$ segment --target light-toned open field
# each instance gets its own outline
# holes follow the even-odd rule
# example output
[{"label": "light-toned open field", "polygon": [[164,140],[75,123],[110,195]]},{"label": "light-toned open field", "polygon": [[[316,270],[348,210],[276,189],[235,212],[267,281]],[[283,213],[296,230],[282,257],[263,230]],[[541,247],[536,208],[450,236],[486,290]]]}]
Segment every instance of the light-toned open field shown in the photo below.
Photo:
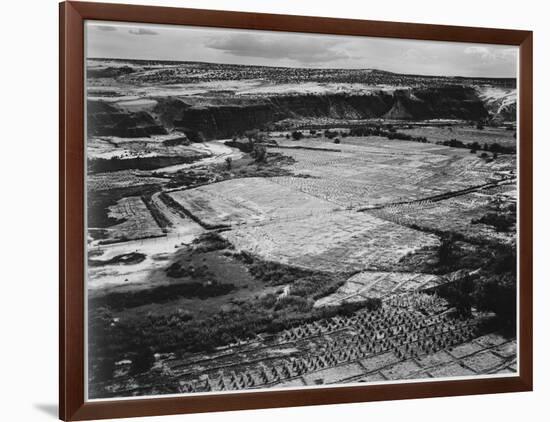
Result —
[{"label": "light-toned open field", "polygon": [[441,281],[441,277],[430,274],[403,272],[376,272],[365,271],[356,274],[348,279],[345,284],[338,289],[335,293],[324,297],[316,301],[314,307],[333,306],[343,303],[363,300],[374,297],[379,298],[431,288],[438,285]]},{"label": "light-toned open field", "polygon": [[331,271],[354,271],[392,268],[407,254],[416,252],[423,248],[436,247],[440,240],[435,236],[404,227],[363,213],[342,211],[324,215],[319,215],[293,220],[282,219],[268,224],[249,226],[241,226],[221,234],[226,238],[238,249],[254,253],[265,259],[313,269]]},{"label": "light-toned open field", "polygon": [[211,226],[268,223],[279,219],[292,220],[321,214],[325,215],[340,208],[336,205],[295,189],[278,184],[265,178],[252,177],[252,178],[234,179],[187,190],[173,191],[168,194],[183,207],[206,224]]},{"label": "light-toned open field", "polygon": [[[288,176],[273,178],[275,182],[335,203],[341,206],[350,208],[376,206],[390,203],[417,200],[452,191],[456,191],[493,182],[515,171],[515,161],[513,157],[501,157],[489,163],[467,150],[414,142],[389,140],[381,137],[367,137],[352,139],[346,138],[345,143],[335,144],[312,139],[297,141],[280,141],[281,148],[270,148],[270,151],[279,152],[294,158],[297,162],[289,167],[296,174],[311,176],[307,178],[299,178]],[[296,148],[298,147],[316,148],[316,150]]]},{"label": "light-toned open field", "polygon": [[[278,147],[269,149],[292,157],[296,162],[288,167],[298,176],[234,179],[193,189],[169,192],[171,197],[204,225],[211,227],[232,227],[223,234],[237,249],[253,253],[265,259],[311,268],[333,271],[392,270],[405,255],[438,247],[438,237],[412,228],[415,224],[426,229],[443,231],[453,229],[472,232],[471,219],[480,217],[487,209],[491,196],[483,192],[462,193],[466,189],[497,185],[513,178],[516,160],[506,155],[489,163],[466,150],[405,141],[393,141],[382,138],[370,137],[347,144],[334,144],[313,139],[298,141],[283,140]],[[475,230],[483,235],[488,233],[501,240],[507,237],[484,225],[475,225]],[[433,202],[429,199],[450,193],[458,196]],[[452,227],[443,227],[449,220]],[[503,186],[492,189],[509,190]],[[357,212],[365,208],[369,212]]]}]

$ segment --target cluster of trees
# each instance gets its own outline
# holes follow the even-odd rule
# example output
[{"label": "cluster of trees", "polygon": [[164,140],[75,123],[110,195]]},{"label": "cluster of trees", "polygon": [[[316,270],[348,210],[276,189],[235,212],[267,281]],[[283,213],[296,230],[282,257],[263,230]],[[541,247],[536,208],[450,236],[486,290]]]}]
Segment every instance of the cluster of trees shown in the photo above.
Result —
[{"label": "cluster of trees", "polygon": [[471,223],[476,224],[482,223],[493,227],[499,232],[508,232],[512,230],[515,226],[516,222],[516,218],[515,213],[490,212],[477,219],[473,219]]},{"label": "cluster of trees", "polygon": [[[235,135],[231,141],[226,141],[225,144],[231,147],[236,148],[245,153],[248,153],[258,163],[265,163],[267,160],[267,149],[265,145],[267,138],[266,134],[256,129],[254,130],[246,131],[243,136]],[[227,160],[226,160],[226,166],[227,170],[231,170],[232,162]]]},{"label": "cluster of trees", "polygon": [[516,205],[514,202],[510,203],[506,203],[498,199],[492,201],[490,211],[479,218],[471,220],[472,224],[485,224],[494,227],[497,232],[509,232],[513,230],[516,224],[517,217],[516,214]]},{"label": "cluster of trees", "polygon": [[415,136],[408,134],[396,131],[396,129],[390,126],[386,129],[381,126],[362,126],[360,127],[351,128],[349,132],[349,136],[376,136],[385,137],[392,140],[394,139],[425,143],[428,142],[427,138],[422,136]]},{"label": "cluster of trees", "polygon": [[261,144],[254,144],[253,148],[250,154],[254,159],[257,163],[265,163],[267,160],[267,149],[265,145]]},{"label": "cluster of trees", "polygon": [[292,139],[294,140],[298,140],[302,139],[304,135],[303,134],[301,131],[293,131],[291,134]]},{"label": "cluster of trees", "polygon": [[[487,153],[492,153],[494,158],[500,153],[507,154],[515,154],[516,150],[515,146],[504,146],[499,144],[495,142],[490,144],[486,143],[482,146],[476,141],[470,143],[466,143],[459,140],[453,138],[449,140],[443,141],[438,141],[437,144],[442,145],[448,146],[456,148],[465,148],[470,149],[470,152],[475,153],[481,150]],[[486,153],[486,157],[488,156]]]},{"label": "cluster of trees", "polygon": [[[482,311],[486,311],[495,313],[503,328],[514,328],[516,319],[516,250],[515,245],[496,244],[489,247],[485,250],[480,260],[481,266],[473,271],[464,271],[458,279],[439,287],[439,294],[448,300],[451,305],[455,307],[459,315],[470,316],[473,308]],[[456,261],[460,259],[458,242],[457,236],[443,236],[439,252],[439,265],[444,269],[450,269]]]}]

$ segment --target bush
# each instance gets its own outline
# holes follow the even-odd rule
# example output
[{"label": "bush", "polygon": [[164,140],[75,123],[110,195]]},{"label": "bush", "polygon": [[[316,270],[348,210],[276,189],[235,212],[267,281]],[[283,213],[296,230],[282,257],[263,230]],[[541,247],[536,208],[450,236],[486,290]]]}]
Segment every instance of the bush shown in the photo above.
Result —
[{"label": "bush", "polygon": [[329,139],[332,139],[336,137],[337,135],[337,133],[335,132],[333,132],[328,129],[327,128],[324,132],[324,136]]},{"label": "bush", "polygon": [[130,371],[131,374],[134,375],[146,372],[151,369],[155,361],[154,356],[150,349],[147,346],[138,350],[132,359],[132,363]]},{"label": "bush", "polygon": [[340,139],[339,138],[335,138],[333,142],[335,144],[340,144]]},{"label": "bush", "polygon": [[228,171],[231,170],[232,166],[232,159],[231,157],[227,157],[225,160],[225,166]]},{"label": "bush", "polygon": [[260,144],[255,144],[251,153],[251,155],[255,160],[255,161],[259,163],[263,163],[266,162],[267,156],[267,150],[265,146]]},{"label": "bush", "polygon": [[299,140],[303,138],[303,133],[300,131],[293,131],[291,135],[294,141],[295,140]]},{"label": "bush", "polygon": [[458,248],[457,243],[458,239],[456,235],[452,234],[446,234],[442,236],[440,245],[438,251],[438,264],[441,271],[445,272],[452,268],[455,263]]},{"label": "bush", "polygon": [[479,150],[481,149],[481,145],[477,142],[473,142],[468,145],[470,148],[471,152],[475,153]]},{"label": "bush", "polygon": [[477,224],[482,223],[493,227],[499,232],[509,232],[515,226],[516,222],[516,217],[515,213],[490,212],[477,219],[473,219],[471,224]]},{"label": "bush", "polygon": [[475,302],[479,310],[494,312],[506,326],[514,326],[516,321],[516,278],[511,272],[504,275],[496,275],[480,279],[473,293]]},{"label": "bush", "polygon": [[499,321],[507,328],[514,327],[516,320],[516,250],[515,245],[498,245],[491,247],[489,256],[485,257],[483,266],[480,270],[471,273],[454,282],[439,287],[439,294],[448,300],[451,305],[456,307],[458,313],[467,316],[471,313],[471,307],[475,306],[478,310],[494,312]]},{"label": "bush", "polygon": [[447,300],[451,306],[455,307],[458,315],[465,317],[470,317],[472,307],[474,304],[474,299],[473,294],[475,286],[473,277],[467,276],[460,280],[443,285],[439,290],[439,294]]}]

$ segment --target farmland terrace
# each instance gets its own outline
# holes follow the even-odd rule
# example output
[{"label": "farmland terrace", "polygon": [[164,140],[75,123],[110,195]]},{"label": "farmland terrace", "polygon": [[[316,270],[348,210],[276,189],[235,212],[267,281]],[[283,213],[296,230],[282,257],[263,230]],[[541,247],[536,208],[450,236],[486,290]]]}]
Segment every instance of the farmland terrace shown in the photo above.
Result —
[{"label": "farmland terrace", "polygon": [[515,85],[509,80],[451,78],[393,74],[374,70],[292,69],[172,62],[167,63],[100,59],[88,63],[88,269],[90,398],[97,398],[297,386],[482,375],[506,376],[517,371],[515,326],[516,194]]}]

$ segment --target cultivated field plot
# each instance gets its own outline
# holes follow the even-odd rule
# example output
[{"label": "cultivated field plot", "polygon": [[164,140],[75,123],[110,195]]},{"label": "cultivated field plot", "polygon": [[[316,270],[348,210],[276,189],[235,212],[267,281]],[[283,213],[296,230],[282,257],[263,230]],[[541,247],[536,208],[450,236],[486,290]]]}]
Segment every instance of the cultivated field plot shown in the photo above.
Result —
[{"label": "cultivated field plot", "polygon": [[514,241],[516,236],[515,230],[509,231],[498,231],[493,227],[483,223],[471,224],[474,220],[478,219],[486,214],[495,200],[500,200],[502,204],[511,204],[516,202],[515,195],[517,191],[515,183],[482,190],[439,201],[424,201],[404,204],[392,205],[374,210],[367,210],[370,214],[401,225],[419,227],[425,230],[438,231],[449,231],[461,234],[467,239],[478,241],[494,240],[503,243],[508,243]]},{"label": "cultivated field plot", "polygon": [[157,184],[161,185],[166,183],[168,179],[159,177],[151,176],[150,173],[138,170],[121,170],[114,172],[89,174],[87,177],[87,187],[90,192],[113,189],[134,187]]},{"label": "cultivated field plot", "polygon": [[447,141],[454,139],[465,143],[478,142],[482,147],[486,142],[489,146],[493,143],[497,143],[503,146],[516,146],[515,131],[497,127],[487,127],[482,130],[477,129],[475,126],[453,126],[448,127],[440,126],[429,126],[417,127],[409,129],[405,128],[399,128],[398,131],[404,133],[414,136],[421,136],[426,137],[428,141],[433,143]]},{"label": "cultivated field plot", "polygon": [[495,182],[505,177],[509,177],[515,166],[514,159],[506,157],[489,163],[466,150],[406,141],[393,141],[377,137],[351,139],[349,144],[331,144],[316,140],[294,141],[281,141],[282,148],[271,148],[269,150],[291,156],[297,162],[289,167],[295,174],[309,176],[299,178],[287,176],[270,179],[278,183],[349,208],[378,206],[390,203],[416,200]]},{"label": "cultivated field plot", "polygon": [[163,236],[164,232],[158,225],[152,216],[149,210],[141,198],[135,197],[127,197],[120,200],[113,206],[109,207],[109,217],[126,220],[123,222],[104,229],[107,237],[101,242],[105,243]]},{"label": "cultivated field plot", "polygon": [[253,177],[255,178],[234,179],[193,189],[169,192],[169,196],[182,207],[206,225],[211,226],[228,226],[244,224],[267,223],[271,221],[283,219],[287,221],[317,215],[325,215],[339,208],[334,204],[288,187],[282,186],[267,179]]},{"label": "cultivated field plot", "polygon": [[374,272],[367,271],[356,274],[347,280],[345,284],[339,288],[336,292],[320,299],[315,302],[315,307],[334,306],[344,303],[364,300],[367,298],[378,298],[420,290],[432,288],[440,284],[441,278],[435,275],[419,273],[397,272]]},{"label": "cultivated field plot", "polygon": [[450,313],[445,300],[427,294],[415,293],[389,298],[383,306],[375,311],[361,310],[348,317],[336,317],[298,325],[273,335],[260,335],[252,339],[236,341],[211,353],[190,354],[184,357],[177,357],[173,354],[159,355],[155,361],[156,375],[146,374],[135,376],[129,375],[127,365],[122,364],[111,388],[112,394],[124,393],[133,395],[150,394],[169,385],[173,392],[190,392],[224,391],[273,387],[278,388],[339,383],[370,382],[403,379],[421,379],[468,376],[484,374],[508,374],[516,372],[517,342],[498,333],[484,331],[483,314],[470,318],[457,318]]},{"label": "cultivated field plot", "polygon": [[338,271],[382,270],[395,268],[403,257],[424,248],[437,247],[440,241],[436,236],[418,231],[383,220],[364,213],[341,211],[325,215],[319,215],[292,220],[280,220],[260,225],[250,226],[241,226],[221,234],[239,250],[243,250],[256,254],[265,259],[317,270]]}]

